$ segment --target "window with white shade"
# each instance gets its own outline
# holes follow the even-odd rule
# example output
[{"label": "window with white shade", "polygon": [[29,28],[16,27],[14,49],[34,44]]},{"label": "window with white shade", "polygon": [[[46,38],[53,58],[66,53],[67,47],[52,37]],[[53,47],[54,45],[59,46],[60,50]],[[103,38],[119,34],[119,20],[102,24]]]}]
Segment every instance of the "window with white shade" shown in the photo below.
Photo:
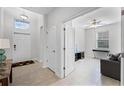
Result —
[{"label": "window with white shade", "polygon": [[109,31],[106,31],[102,32],[98,32],[97,35],[97,48],[109,48]]}]

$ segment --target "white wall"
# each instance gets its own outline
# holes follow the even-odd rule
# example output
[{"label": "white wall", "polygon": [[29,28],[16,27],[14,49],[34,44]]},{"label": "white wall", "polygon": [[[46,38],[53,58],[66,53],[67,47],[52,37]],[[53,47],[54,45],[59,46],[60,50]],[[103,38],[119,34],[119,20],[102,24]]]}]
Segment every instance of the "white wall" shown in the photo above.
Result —
[{"label": "white wall", "polygon": [[[95,32],[93,29],[86,30],[86,35],[85,33],[86,38],[86,42],[85,46],[86,44],[85,48],[86,50],[85,51],[86,57],[93,57],[94,56],[92,50],[92,49],[97,48],[96,43],[96,33],[100,31],[109,31],[109,47],[110,53],[120,53],[121,51],[121,24],[119,23],[113,23],[115,24],[108,25],[101,27],[97,28]],[[96,54],[99,55],[101,54]]]},{"label": "white wall", "polygon": [[[46,26],[47,26],[47,15],[45,15],[43,16],[43,22],[45,23],[43,24],[42,32],[41,32],[41,39],[42,41],[41,40],[42,44],[41,45],[42,47],[41,47],[42,49],[41,49],[41,61],[43,61],[43,67],[47,67],[47,52],[46,51],[47,51],[47,47],[46,47],[47,46],[47,30],[46,30],[47,29]],[[43,40],[42,39],[43,39]]]},{"label": "white wall", "polygon": [[4,37],[3,36],[3,8],[0,7],[0,38]]},{"label": "white wall", "polygon": [[[2,21],[0,21],[0,38],[2,37],[1,27]],[[1,18],[2,12],[2,8],[0,8],[0,20],[3,18]]]},{"label": "white wall", "polygon": [[56,27],[57,29],[57,43],[56,41],[57,45],[57,50],[56,48],[57,57],[55,58],[57,58],[56,62],[57,60],[56,69],[56,73],[55,71],[56,75],[57,75],[62,78],[64,74],[63,73],[63,69],[64,59],[63,61],[64,57],[64,51],[63,53],[64,41],[63,43],[64,39],[63,33],[62,29],[64,28],[62,28],[63,22],[67,21],[68,19],[76,17],[75,15],[81,14],[82,12],[82,15],[95,9],[97,8],[95,8],[77,7],[73,8],[75,7],[67,7],[69,8],[64,7],[62,8],[57,8],[48,15],[47,22],[47,29],[49,29],[51,27]]},{"label": "white wall", "polygon": [[40,36],[40,26],[43,26],[43,16],[35,13],[33,13],[29,11],[25,10],[21,8],[3,8],[4,11],[3,12],[4,17],[3,18],[3,34],[4,38],[9,38],[11,43],[11,48],[7,50],[7,57],[8,59],[12,59],[12,48],[13,46],[12,41],[13,43],[12,33],[14,30],[14,19],[20,19],[20,14],[21,16],[24,12],[29,18],[28,21],[30,22],[30,26],[29,29],[31,33],[31,59],[35,59],[40,60],[40,43],[41,45],[40,41],[41,43]]},{"label": "white wall", "polygon": [[92,49],[96,48],[96,37],[95,39],[96,35],[96,32],[92,29],[88,29],[90,30],[85,30],[85,57],[93,57],[94,56],[92,50]]},{"label": "white wall", "polygon": [[75,31],[75,52],[80,52],[85,51],[85,30],[83,28],[79,27],[74,27]]}]

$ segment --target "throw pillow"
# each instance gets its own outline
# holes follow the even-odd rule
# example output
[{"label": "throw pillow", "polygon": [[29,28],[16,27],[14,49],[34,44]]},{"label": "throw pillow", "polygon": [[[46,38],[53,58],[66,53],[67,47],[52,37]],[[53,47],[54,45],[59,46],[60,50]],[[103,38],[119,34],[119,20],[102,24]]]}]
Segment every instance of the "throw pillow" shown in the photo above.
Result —
[{"label": "throw pillow", "polygon": [[109,54],[109,60],[119,61],[120,60],[119,56],[120,58],[120,53],[116,54],[115,55],[113,54]]}]

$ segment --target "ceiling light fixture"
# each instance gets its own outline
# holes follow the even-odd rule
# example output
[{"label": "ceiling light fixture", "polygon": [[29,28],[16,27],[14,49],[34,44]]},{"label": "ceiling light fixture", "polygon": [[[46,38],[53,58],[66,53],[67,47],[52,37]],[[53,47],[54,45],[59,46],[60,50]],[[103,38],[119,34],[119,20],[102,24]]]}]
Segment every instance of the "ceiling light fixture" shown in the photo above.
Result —
[{"label": "ceiling light fixture", "polygon": [[20,16],[23,20],[29,19],[27,18],[29,17],[23,14]]},{"label": "ceiling light fixture", "polygon": [[94,19],[93,20],[90,24],[92,25],[89,27],[93,28],[91,27],[95,28],[99,26],[102,26],[100,25],[101,21],[96,21],[98,20]]},{"label": "ceiling light fixture", "polygon": [[103,25],[104,24],[100,22],[102,21],[100,20],[93,19],[88,25],[84,25],[85,28],[88,29],[92,28],[96,29],[98,27]]}]

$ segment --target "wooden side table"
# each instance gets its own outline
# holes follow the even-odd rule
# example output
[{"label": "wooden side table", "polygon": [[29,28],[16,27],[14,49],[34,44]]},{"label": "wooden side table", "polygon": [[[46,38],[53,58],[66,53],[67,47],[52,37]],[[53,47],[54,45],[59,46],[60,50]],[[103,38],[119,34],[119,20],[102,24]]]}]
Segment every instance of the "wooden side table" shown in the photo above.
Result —
[{"label": "wooden side table", "polygon": [[0,82],[2,85],[3,86],[8,86],[9,82],[12,83],[12,60],[7,60],[5,63],[5,65],[0,67]]}]

